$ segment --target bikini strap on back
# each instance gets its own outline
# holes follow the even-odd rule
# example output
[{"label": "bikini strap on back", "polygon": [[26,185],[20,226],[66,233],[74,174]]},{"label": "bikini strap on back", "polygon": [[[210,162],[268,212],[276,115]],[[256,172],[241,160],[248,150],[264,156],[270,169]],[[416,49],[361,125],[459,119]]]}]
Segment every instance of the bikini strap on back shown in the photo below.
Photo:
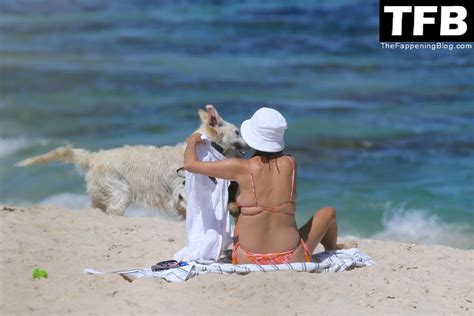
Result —
[{"label": "bikini strap on back", "polygon": [[290,156],[284,156],[288,158],[288,159],[291,163],[293,168],[292,177],[292,184],[290,197],[290,201],[294,200],[293,199],[294,186],[295,180],[295,174],[296,170],[294,161],[293,160]]},{"label": "bikini strap on back", "polygon": [[255,206],[259,207],[257,197],[256,193],[255,182],[253,171],[251,168],[251,165],[249,160],[249,170],[251,178],[252,188],[252,189],[254,196],[255,202]]}]

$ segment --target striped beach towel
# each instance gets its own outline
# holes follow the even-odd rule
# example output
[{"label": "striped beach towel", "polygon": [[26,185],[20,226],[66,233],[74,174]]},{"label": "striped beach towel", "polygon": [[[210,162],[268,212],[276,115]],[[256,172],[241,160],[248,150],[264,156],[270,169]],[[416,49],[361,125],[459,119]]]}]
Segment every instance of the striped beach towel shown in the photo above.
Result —
[{"label": "striped beach towel", "polygon": [[229,274],[234,273],[244,275],[254,272],[286,271],[291,270],[301,272],[317,273],[330,272],[340,272],[352,269],[358,267],[372,266],[376,263],[367,255],[359,251],[357,248],[323,252],[313,255],[311,262],[294,263],[271,265],[245,264],[233,265],[228,263],[208,262],[190,262],[186,266],[155,272],[148,268],[124,270],[109,272],[103,272],[93,269],[85,269],[84,272],[91,275],[114,274],[118,274],[130,282],[141,277],[163,279],[169,282],[182,282],[190,279],[196,276],[208,273]]}]

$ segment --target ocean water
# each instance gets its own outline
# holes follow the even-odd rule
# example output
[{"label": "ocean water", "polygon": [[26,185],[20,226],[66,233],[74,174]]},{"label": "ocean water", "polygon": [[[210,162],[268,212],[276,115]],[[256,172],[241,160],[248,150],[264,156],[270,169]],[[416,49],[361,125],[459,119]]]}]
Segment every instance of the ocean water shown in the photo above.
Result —
[{"label": "ocean water", "polygon": [[[14,167],[15,162],[66,144],[94,150],[130,144],[172,144],[184,140],[198,125],[197,109],[211,102],[226,120],[239,124],[261,106],[271,106],[282,112],[288,120],[287,151],[298,159],[298,221],[301,225],[318,208],[329,204],[337,207],[340,234],[427,244],[440,244],[469,249],[474,247],[474,50],[419,50],[415,51],[383,50],[378,43],[378,1],[238,1],[99,1],[95,0],[71,1],[48,0],[36,1],[2,0],[0,8],[0,203],[18,204],[51,203],[78,209],[88,206],[83,177],[72,166],[54,163],[22,169]],[[158,213],[131,208],[127,216],[153,216]]]}]

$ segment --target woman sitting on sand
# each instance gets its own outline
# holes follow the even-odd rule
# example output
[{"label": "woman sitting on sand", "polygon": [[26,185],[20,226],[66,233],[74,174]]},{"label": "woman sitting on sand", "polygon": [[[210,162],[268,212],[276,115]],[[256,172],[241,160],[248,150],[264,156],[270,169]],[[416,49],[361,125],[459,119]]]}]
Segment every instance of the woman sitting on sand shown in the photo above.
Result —
[{"label": "woman sitting on sand", "polygon": [[234,245],[232,255],[232,263],[278,264],[282,263],[310,261],[312,253],[320,241],[326,250],[333,250],[343,248],[337,243],[337,229],[335,209],[331,207],[320,208],[309,221],[301,228],[297,229],[295,217],[296,183],[296,161],[294,157],[283,154],[284,144],[284,133],[287,127],[286,119],[276,110],[269,108],[260,108],[250,119],[243,122],[241,126],[241,134],[244,139],[256,152],[251,159],[230,159],[214,162],[200,162],[196,156],[196,145],[202,141],[200,134],[193,134],[187,140],[184,162],[184,169],[190,172],[235,181],[239,184],[239,191],[237,195],[237,204],[242,210],[236,224]]}]

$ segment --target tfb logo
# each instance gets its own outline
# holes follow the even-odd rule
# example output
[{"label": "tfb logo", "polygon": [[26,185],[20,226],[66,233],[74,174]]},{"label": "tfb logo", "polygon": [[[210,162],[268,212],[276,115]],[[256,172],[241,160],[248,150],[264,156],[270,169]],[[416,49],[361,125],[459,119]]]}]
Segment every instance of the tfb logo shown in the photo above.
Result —
[{"label": "tfb logo", "polygon": [[446,42],[450,41],[459,42],[467,42],[474,41],[474,28],[473,24],[474,6],[474,0],[380,0],[380,42]]}]

